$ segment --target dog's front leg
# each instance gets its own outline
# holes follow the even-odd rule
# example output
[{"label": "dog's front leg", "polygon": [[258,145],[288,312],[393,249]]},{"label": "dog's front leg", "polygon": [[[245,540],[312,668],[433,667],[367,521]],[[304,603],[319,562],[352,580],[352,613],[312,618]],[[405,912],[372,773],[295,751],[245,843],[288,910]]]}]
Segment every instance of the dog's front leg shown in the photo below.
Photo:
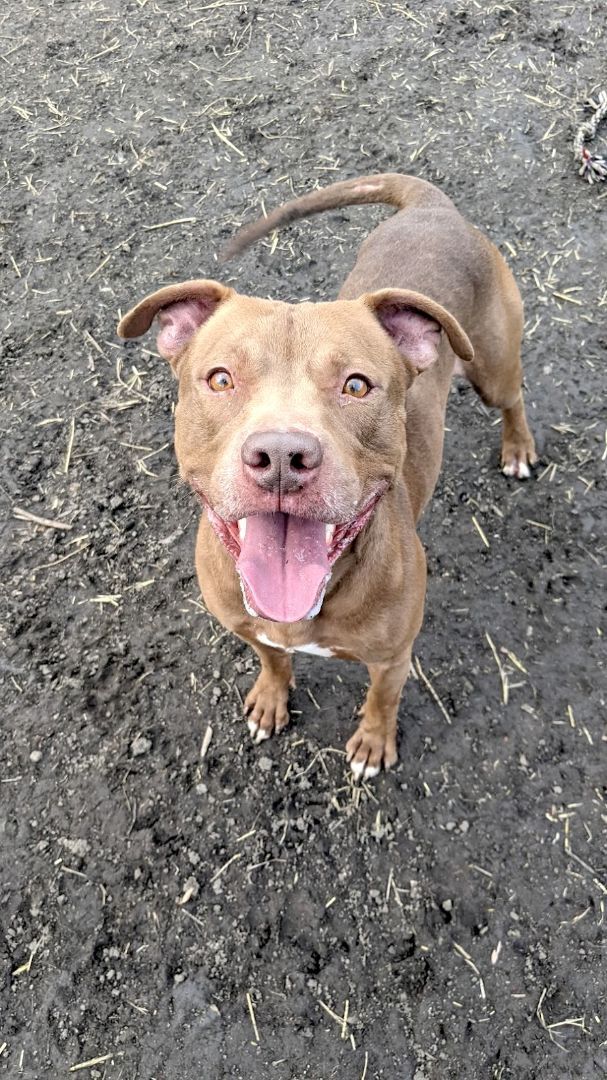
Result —
[{"label": "dog's front leg", "polygon": [[291,656],[287,653],[247,639],[261,660],[261,671],[255,683],[249,692],[244,703],[244,709],[250,733],[255,742],[259,743],[283,729],[288,724],[288,698],[289,688],[293,685]]},{"label": "dog's front leg", "polygon": [[346,745],[346,756],[356,777],[370,778],[378,774],[382,765],[387,769],[397,761],[396,738],[398,705],[409,672],[411,660],[411,647],[408,647],[400,657],[391,663],[369,664],[370,685],[366,699],[360,711],[362,718],[360,725]]}]

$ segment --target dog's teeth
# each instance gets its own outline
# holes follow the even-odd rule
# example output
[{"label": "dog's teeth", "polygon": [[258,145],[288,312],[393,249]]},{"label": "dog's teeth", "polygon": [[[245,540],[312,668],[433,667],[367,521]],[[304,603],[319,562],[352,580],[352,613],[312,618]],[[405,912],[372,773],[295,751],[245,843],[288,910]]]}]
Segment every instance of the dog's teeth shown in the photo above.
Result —
[{"label": "dog's teeth", "polygon": [[327,545],[331,544],[335,530],[335,524],[326,524],[326,541]]},{"label": "dog's teeth", "polygon": [[247,522],[247,517],[238,520],[238,528],[239,536],[241,541],[245,539]]}]

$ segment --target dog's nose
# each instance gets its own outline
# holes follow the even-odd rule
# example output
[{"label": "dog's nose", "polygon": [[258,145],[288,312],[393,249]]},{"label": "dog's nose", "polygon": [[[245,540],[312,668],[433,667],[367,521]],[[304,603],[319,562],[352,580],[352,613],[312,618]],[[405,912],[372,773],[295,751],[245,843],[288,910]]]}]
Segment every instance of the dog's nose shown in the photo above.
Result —
[{"label": "dog's nose", "polygon": [[298,431],[267,431],[251,433],[243,443],[241,454],[245,470],[256,483],[265,490],[286,493],[298,490],[305,486],[316,474],[322,461],[323,453],[321,444],[317,437],[310,433]]}]

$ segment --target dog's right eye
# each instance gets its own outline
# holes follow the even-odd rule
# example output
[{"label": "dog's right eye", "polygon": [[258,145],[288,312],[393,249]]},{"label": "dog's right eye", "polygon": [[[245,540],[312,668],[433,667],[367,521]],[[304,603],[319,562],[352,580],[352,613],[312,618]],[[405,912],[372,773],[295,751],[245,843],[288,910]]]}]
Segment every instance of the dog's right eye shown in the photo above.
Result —
[{"label": "dog's right eye", "polygon": [[233,381],[229,372],[224,369],[215,369],[207,378],[208,386],[215,392],[221,392],[235,388],[234,387]]}]

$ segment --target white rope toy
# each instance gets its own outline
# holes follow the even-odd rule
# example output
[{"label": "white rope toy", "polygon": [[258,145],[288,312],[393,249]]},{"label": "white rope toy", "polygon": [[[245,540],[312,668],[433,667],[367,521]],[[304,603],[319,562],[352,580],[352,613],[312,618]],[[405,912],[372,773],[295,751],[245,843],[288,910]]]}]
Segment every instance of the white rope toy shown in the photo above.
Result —
[{"label": "white rope toy", "polygon": [[575,158],[580,161],[579,175],[586,178],[590,184],[596,181],[605,181],[607,177],[607,158],[591,154],[584,144],[594,138],[599,125],[607,115],[607,92],[600,91],[596,100],[590,100],[586,103],[587,107],[593,110],[593,115],[584,123],[579,128],[574,138],[573,147]]}]

